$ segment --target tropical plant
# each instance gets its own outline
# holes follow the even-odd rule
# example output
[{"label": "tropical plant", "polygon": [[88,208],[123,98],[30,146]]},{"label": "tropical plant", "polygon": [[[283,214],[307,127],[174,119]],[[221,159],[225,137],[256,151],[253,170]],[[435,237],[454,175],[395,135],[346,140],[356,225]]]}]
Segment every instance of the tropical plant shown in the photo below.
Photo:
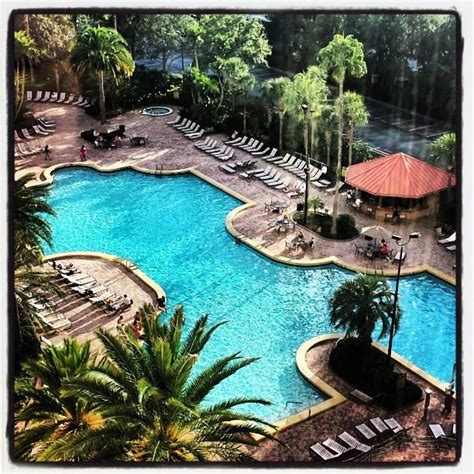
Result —
[{"label": "tropical plant", "polygon": [[337,115],[335,106],[330,104],[325,104],[322,108],[321,112],[320,121],[320,128],[323,130],[326,149],[326,163],[329,168],[331,159],[331,151],[332,139],[334,131],[337,126]]},{"label": "tropical plant", "polygon": [[450,171],[454,173],[455,171],[456,143],[456,133],[446,133],[434,141],[431,145],[431,153],[430,157],[435,164],[441,164],[445,168]]},{"label": "tropical plant", "polygon": [[64,387],[77,377],[87,372],[89,368],[90,348],[89,341],[82,345],[74,340],[65,339],[61,345],[43,348],[37,359],[28,361],[23,364],[23,370],[28,377],[17,380],[15,387],[16,397],[25,400],[22,407],[15,414],[15,422],[17,426],[14,444],[16,460],[54,461],[58,460],[55,447],[59,441],[81,432],[87,428],[96,429],[103,425],[103,419],[93,399],[87,399],[72,392],[65,392]]},{"label": "tropical plant", "polygon": [[106,74],[110,74],[115,81],[118,74],[122,73],[126,76],[132,76],[135,66],[133,59],[127,48],[127,43],[123,38],[116,30],[99,26],[95,27],[89,26],[85,26],[78,34],[77,41],[72,52],[71,59],[71,63],[79,74],[84,74],[86,71],[96,76],[99,93],[99,99],[101,119],[102,123],[106,121],[105,101],[104,78]]},{"label": "tropical plant", "polygon": [[[356,39],[350,35],[346,36],[336,34],[331,42],[324,48],[320,50],[318,56],[321,66],[338,84],[339,93],[338,94],[338,150],[336,172],[336,183],[340,181],[342,154],[343,119],[344,113],[344,102],[343,98],[344,90],[344,82],[347,75],[359,78],[367,73],[367,68],[364,59],[363,45]],[[337,218],[339,189],[336,185],[336,190],[334,194],[332,221],[331,233],[336,236],[337,226]]]},{"label": "tropical plant", "polygon": [[[393,314],[393,305],[392,296],[386,279],[378,276],[359,274],[354,278],[343,282],[336,290],[328,303],[330,314],[330,324],[336,329],[342,329],[346,331],[346,337],[357,336],[365,345],[370,345],[376,324],[381,324],[378,340],[389,333]],[[394,324],[395,331],[398,330],[401,312],[397,306]]]},{"label": "tropical plant", "polygon": [[263,82],[262,87],[263,97],[269,106],[270,114],[275,106],[278,110],[279,122],[279,149],[281,154],[283,148],[283,130],[284,118],[289,106],[287,99],[286,101],[287,94],[287,90],[291,85],[291,80],[287,77],[279,77]]},{"label": "tropical plant", "polygon": [[320,209],[324,208],[324,203],[320,197],[319,196],[315,196],[309,200],[309,205],[313,207],[314,214],[316,214],[318,209]]},{"label": "tropical plant", "polygon": [[25,60],[28,59],[31,63],[40,56],[41,52],[34,40],[27,35],[25,31],[18,31],[14,33],[15,49],[15,61],[16,63],[14,79],[15,89],[16,94],[15,97],[15,119],[17,118],[23,106],[25,95],[26,73],[26,64]]},{"label": "tropical plant", "polygon": [[33,354],[37,351],[39,343],[35,337],[36,331],[41,325],[36,315],[37,311],[31,303],[32,294],[60,293],[59,289],[52,279],[52,273],[38,269],[43,255],[42,244],[51,245],[51,228],[45,216],[55,216],[54,212],[47,202],[48,191],[46,187],[28,186],[29,182],[34,178],[34,174],[30,173],[21,177],[14,182],[13,193],[14,251],[14,285],[16,312],[14,327],[20,349],[20,357],[24,355],[23,348]]},{"label": "tropical plant", "polygon": [[[139,338],[128,328],[122,328],[117,336],[102,328],[96,333],[104,348],[107,359],[102,365],[92,367],[90,371],[68,384],[65,390],[66,394],[96,401],[104,422],[95,428],[89,427],[54,442],[54,459],[102,460],[104,457],[139,462],[227,461],[247,460],[249,456],[241,451],[241,445],[255,445],[252,434],[270,436],[267,423],[254,416],[240,413],[233,409],[246,403],[268,404],[266,400],[237,397],[215,403],[203,405],[208,394],[221,382],[242,368],[252,363],[255,358],[242,358],[238,352],[220,359],[198,373],[194,373],[195,366],[210,337],[224,323],[219,323],[209,328],[207,315],[199,318],[187,336],[183,336],[184,316],[182,307],[177,307],[168,324],[161,322],[160,315],[151,305],[145,304],[139,311],[143,327],[143,335]],[[52,448],[47,452],[53,454]]]},{"label": "tropical plant", "polygon": [[348,166],[352,164],[353,141],[354,131],[354,127],[358,127],[367,125],[369,117],[369,114],[365,105],[363,96],[355,92],[346,91],[343,98],[344,104],[344,108],[348,121]]}]

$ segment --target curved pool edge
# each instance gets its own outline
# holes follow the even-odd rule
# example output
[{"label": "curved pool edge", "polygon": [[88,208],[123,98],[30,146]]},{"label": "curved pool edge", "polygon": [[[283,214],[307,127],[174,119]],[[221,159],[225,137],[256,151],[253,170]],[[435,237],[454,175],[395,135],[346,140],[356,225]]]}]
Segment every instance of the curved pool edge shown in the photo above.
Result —
[{"label": "curved pool edge", "polygon": [[[90,168],[96,171],[107,173],[127,170],[131,170],[150,175],[166,176],[191,174],[226,193],[244,203],[230,211],[225,220],[225,225],[228,232],[235,238],[266,257],[278,263],[294,266],[305,267],[314,267],[332,264],[344,269],[357,273],[394,277],[397,276],[397,269],[381,272],[354,264],[345,262],[334,256],[329,256],[316,259],[297,259],[278,255],[262,245],[256,243],[253,239],[238,231],[234,225],[234,220],[242,213],[251,208],[258,206],[256,202],[232,189],[193,167],[184,168],[175,170],[152,170],[134,165],[117,164],[105,167],[94,163],[82,162],[56,164],[45,169],[39,177],[43,177],[42,181],[33,182],[28,186],[43,186],[52,184],[54,180],[52,173],[59,169],[78,167]],[[406,276],[427,273],[455,287],[457,279],[436,268],[424,263],[419,265],[401,270],[401,275]]]},{"label": "curved pool edge", "polygon": [[73,259],[93,259],[116,263],[121,265],[125,270],[129,271],[143,283],[147,287],[155,293],[156,299],[157,299],[167,295],[163,288],[150,277],[137,267],[135,263],[117,256],[100,252],[85,251],[81,252],[67,252],[45,255],[42,260],[43,263],[54,260]]},{"label": "curved pool edge", "polygon": [[[333,334],[325,334],[311,338],[303,343],[298,349],[296,355],[296,364],[299,371],[305,379],[319,390],[331,397],[335,397],[337,404],[342,403],[346,398],[314,373],[309,367],[306,362],[306,354],[317,345],[332,340],[336,340],[344,337],[344,333],[337,333]],[[441,381],[417,366],[407,359],[392,350],[391,357],[405,369],[442,392],[444,393],[447,383]],[[372,346],[385,354],[388,354],[388,348],[377,342],[372,342]]]}]

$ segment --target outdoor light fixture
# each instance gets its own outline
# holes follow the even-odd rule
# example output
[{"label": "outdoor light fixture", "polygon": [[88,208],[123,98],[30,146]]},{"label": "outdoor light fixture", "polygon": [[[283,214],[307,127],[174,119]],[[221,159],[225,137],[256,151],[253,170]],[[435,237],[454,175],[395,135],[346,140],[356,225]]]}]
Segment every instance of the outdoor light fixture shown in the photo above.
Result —
[{"label": "outdoor light fixture", "polygon": [[401,240],[403,238],[399,235],[393,234],[392,237],[393,240],[397,241],[397,242]]},{"label": "outdoor light fixture", "polygon": [[419,238],[421,236],[420,232],[412,232],[414,233],[410,233],[409,238],[411,239],[415,238]]}]

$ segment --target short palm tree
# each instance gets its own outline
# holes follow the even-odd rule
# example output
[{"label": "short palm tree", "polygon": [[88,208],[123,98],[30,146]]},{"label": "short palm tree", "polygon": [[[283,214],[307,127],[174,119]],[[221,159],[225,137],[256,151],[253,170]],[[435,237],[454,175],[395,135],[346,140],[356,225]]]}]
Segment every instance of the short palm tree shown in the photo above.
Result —
[{"label": "short palm tree", "polygon": [[67,387],[68,393],[97,401],[104,419],[102,426],[85,430],[59,440],[55,445],[55,456],[60,459],[104,459],[104,454],[117,460],[141,462],[181,462],[227,460],[235,461],[249,458],[241,449],[242,444],[252,445],[256,443],[251,435],[256,434],[270,437],[268,424],[256,417],[234,411],[235,407],[248,403],[269,404],[266,400],[237,397],[213,404],[202,404],[216,385],[256,359],[241,358],[238,353],[219,359],[196,375],[192,370],[210,337],[223,322],[207,328],[208,317],[204,316],[197,321],[187,337],[183,338],[184,316],[182,308],[178,306],[168,324],[160,322],[160,317],[152,306],[144,305],[140,311],[144,332],[139,340],[128,328],[122,329],[117,336],[101,329],[97,334],[104,347],[108,359],[104,365],[95,368]]},{"label": "short palm tree", "polygon": [[50,347],[42,349],[39,358],[25,362],[23,366],[24,372],[28,377],[29,381],[22,380],[17,382],[15,386],[15,394],[24,400],[23,406],[15,413],[16,431],[14,446],[15,455],[18,460],[28,460],[47,461],[58,460],[55,455],[55,444],[60,440],[87,428],[96,428],[102,425],[102,418],[99,411],[94,406],[94,401],[79,397],[71,393],[65,393],[63,389],[64,385],[72,381],[76,377],[86,372],[89,367],[90,347],[88,342],[82,346],[76,341],[66,339],[61,346]]},{"label": "short palm tree", "polygon": [[87,71],[96,76],[99,93],[99,99],[101,118],[102,123],[106,121],[105,108],[105,96],[104,79],[106,74],[111,74],[115,81],[118,74],[122,73],[126,76],[130,76],[134,73],[135,64],[128,48],[126,40],[114,29],[100,26],[95,27],[87,26],[78,34],[77,42],[72,52],[71,59],[71,63],[78,73],[82,74]]},{"label": "short palm tree", "polygon": [[[365,344],[370,345],[376,324],[380,322],[381,328],[378,340],[390,332],[391,319],[393,315],[393,306],[392,295],[385,278],[376,276],[359,274],[354,278],[343,282],[335,292],[328,303],[330,311],[330,323],[336,329],[342,329],[346,331],[346,336],[357,336]],[[395,325],[395,331],[399,328],[400,311],[397,307]]]}]

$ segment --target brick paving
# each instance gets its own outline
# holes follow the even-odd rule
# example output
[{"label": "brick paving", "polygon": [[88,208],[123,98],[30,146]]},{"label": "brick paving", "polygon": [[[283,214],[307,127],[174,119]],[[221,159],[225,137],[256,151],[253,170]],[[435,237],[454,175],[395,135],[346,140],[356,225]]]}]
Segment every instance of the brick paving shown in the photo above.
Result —
[{"label": "brick paving", "polygon": [[[355,426],[374,417],[389,418],[394,416],[404,428],[410,428],[409,433],[414,440],[403,444],[391,451],[371,458],[371,462],[424,462],[437,461],[454,462],[456,455],[455,447],[448,451],[438,451],[434,443],[422,444],[415,442],[415,438],[426,438],[428,434],[428,423],[442,423],[446,433],[451,433],[452,425],[456,420],[456,409],[453,403],[453,412],[449,417],[442,414],[444,403],[444,395],[440,390],[424,381],[414,374],[409,372],[406,379],[416,382],[423,388],[433,389],[427,421],[422,420],[424,404],[423,400],[412,407],[391,414],[375,404],[368,406],[347,400],[338,406],[279,433],[277,437],[282,444],[272,441],[264,440],[252,453],[257,460],[272,462],[312,462],[308,448],[317,442],[321,442],[330,437],[336,440],[337,435],[344,431],[348,431],[362,441],[361,436],[354,430]],[[346,397],[353,388],[334,374],[328,366],[329,353],[335,341],[328,341],[311,349],[306,356],[306,362],[313,372]],[[396,371],[406,372],[399,364],[395,362]]]},{"label": "brick paving", "polygon": [[[93,353],[100,349],[100,344],[95,335],[95,331],[100,328],[115,331],[119,314],[111,315],[105,312],[102,307],[92,303],[86,298],[72,291],[67,285],[63,284],[64,295],[55,299],[57,303],[54,311],[64,314],[73,324],[70,328],[57,333],[53,333],[45,336],[53,343],[60,343],[65,337],[74,337],[80,342],[91,341],[91,349]],[[120,313],[123,317],[124,324],[130,324],[138,308],[144,303],[156,303],[156,297],[154,292],[132,273],[119,264],[114,262],[96,259],[66,258],[56,261],[63,263],[73,263],[75,267],[90,275],[118,296],[125,294],[133,300],[131,308]]]},{"label": "brick paving", "polygon": [[[81,131],[101,126],[97,120],[85,114],[83,110],[69,105],[39,104],[33,103],[32,107],[36,116],[44,116],[57,121],[57,132],[50,137],[34,139],[35,144],[50,145],[52,161],[45,161],[43,154],[16,160],[18,175],[31,171],[35,172],[39,179],[45,168],[58,163],[79,163],[79,149],[84,142],[88,151],[88,161],[102,166],[121,165],[135,165],[152,170],[171,170],[193,167],[255,201],[257,206],[239,215],[234,222],[236,229],[277,254],[297,258],[319,258],[333,255],[347,262],[381,270],[395,267],[389,262],[369,262],[353,253],[354,242],[335,242],[324,239],[314,234],[316,245],[313,250],[289,254],[285,247],[285,239],[289,240],[294,234],[281,234],[267,227],[276,217],[266,213],[264,205],[272,199],[288,201],[291,212],[296,209],[297,199],[291,200],[283,193],[269,188],[262,183],[242,180],[236,176],[228,175],[219,170],[220,161],[196,149],[192,142],[166,123],[174,118],[176,111],[172,116],[160,117],[142,116],[138,110],[110,120],[109,128],[114,129],[120,124],[125,124],[127,134],[149,135],[149,143],[144,147],[133,148],[124,140],[123,145],[115,150],[95,150],[78,136]],[[370,408],[346,400],[342,405],[285,430],[277,436],[285,445],[267,441],[262,442],[254,452],[256,459],[271,462],[307,462],[311,460],[307,449],[310,445],[346,430],[370,417],[386,414],[375,406]],[[389,233],[398,233],[405,236],[414,231],[421,232],[422,237],[409,243],[404,269],[426,263],[454,277],[455,255],[449,253],[435,241],[433,220],[426,218],[415,222],[394,226],[389,223],[382,223]],[[455,451],[439,452],[433,447],[422,447],[414,443],[405,443],[400,447],[372,461],[454,461]],[[346,395],[350,388],[331,373],[327,366],[328,344],[309,351],[308,362],[318,375]],[[395,415],[402,425],[412,427],[410,433],[415,436],[427,436],[427,423],[420,420],[424,404],[420,403]],[[455,417],[445,418],[441,415],[443,395],[434,387],[429,420],[451,425]],[[339,210],[355,215],[358,228],[378,222],[345,206],[345,195],[340,196]],[[309,197],[318,196],[332,209],[332,197],[321,191],[311,188]],[[108,275],[117,269],[96,267],[90,271],[97,276]],[[235,159],[248,159],[253,157],[242,150],[235,149]],[[136,303],[149,300],[149,295],[142,294],[133,298]],[[100,315],[97,321],[111,328],[116,322],[103,322]],[[213,137],[220,142],[227,137],[216,133]],[[264,167],[268,164],[259,159],[258,167]],[[127,317],[133,317],[134,311],[132,307]],[[134,294],[131,287],[127,287],[127,292]],[[85,332],[78,337],[89,337]],[[305,231],[306,237],[313,233]],[[282,172],[284,179],[289,175]],[[422,381],[423,388],[428,385]],[[411,373],[410,378],[417,379]],[[83,260],[78,265],[84,265]]]}]

